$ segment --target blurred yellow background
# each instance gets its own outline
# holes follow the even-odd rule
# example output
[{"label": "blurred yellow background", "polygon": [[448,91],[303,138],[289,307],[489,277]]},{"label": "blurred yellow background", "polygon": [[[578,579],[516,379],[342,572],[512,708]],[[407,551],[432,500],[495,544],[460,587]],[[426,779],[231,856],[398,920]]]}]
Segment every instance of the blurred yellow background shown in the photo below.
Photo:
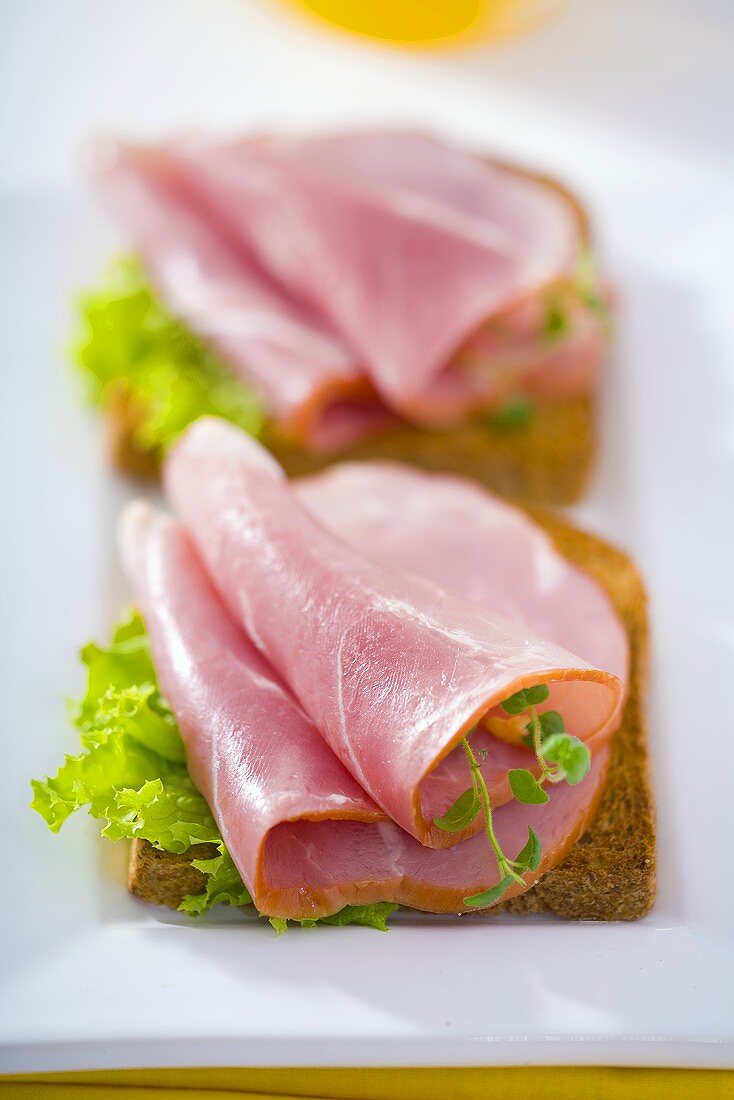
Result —
[{"label": "blurred yellow background", "polygon": [[342,29],[405,46],[427,47],[475,41],[502,36],[525,29],[560,7],[565,0],[377,0],[286,0],[290,6]]}]

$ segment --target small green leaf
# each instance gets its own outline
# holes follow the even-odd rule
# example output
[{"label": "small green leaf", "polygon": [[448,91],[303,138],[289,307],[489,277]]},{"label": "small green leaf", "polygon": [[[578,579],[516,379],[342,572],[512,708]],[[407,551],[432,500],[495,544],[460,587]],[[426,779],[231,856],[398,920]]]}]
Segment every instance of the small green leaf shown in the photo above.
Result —
[{"label": "small green leaf", "polygon": [[546,701],[549,695],[549,690],[546,684],[539,684],[528,688],[522,689],[505,700],[500,704],[506,713],[514,715],[519,714],[526,710],[531,705],[536,705]]},{"label": "small green leaf", "polygon": [[549,762],[557,765],[570,785],[577,785],[589,772],[591,761],[590,753],[588,747],[579,739],[566,733],[560,733],[550,736],[543,744],[543,756]]},{"label": "small green leaf", "polygon": [[501,705],[503,710],[507,713],[513,715],[520,714],[527,709],[528,705],[525,690],[521,690],[502,701]]},{"label": "small green leaf", "polygon": [[566,732],[564,720],[562,716],[558,711],[552,710],[543,713],[538,716],[541,727],[543,737],[548,737],[553,734]]},{"label": "small green leaf", "polygon": [[528,831],[528,841],[516,858],[515,863],[518,868],[533,871],[537,870],[540,863],[542,852],[540,841],[537,835],[531,827]]},{"label": "small green leaf", "polygon": [[276,932],[276,935],[279,936],[286,932],[288,928],[288,923],[287,919],[278,917],[268,917],[269,922]]},{"label": "small green leaf", "polygon": [[481,807],[480,800],[473,786],[462,793],[442,817],[434,818],[434,824],[440,829],[449,833],[461,832],[470,826],[475,819]]},{"label": "small green leaf", "polygon": [[491,428],[508,429],[515,429],[527,426],[532,422],[536,412],[536,405],[528,398],[520,395],[516,397],[510,397],[501,405],[483,417],[485,423]]},{"label": "small green leaf", "polygon": [[[545,738],[557,733],[561,733],[565,732],[565,724],[562,715],[557,711],[551,710],[538,715],[538,720],[541,728],[540,739],[542,744]],[[533,723],[531,720],[526,727],[527,733],[522,739],[524,744],[531,749],[534,748],[534,736]]]},{"label": "small green leaf", "polygon": [[503,878],[496,886],[482,892],[464,898],[464,904],[473,908],[488,907],[497,903],[515,880],[509,875]]},{"label": "small green leaf", "polygon": [[543,804],[549,802],[549,797],[538,782],[531,772],[525,769],[511,769],[508,774],[510,784],[514,797],[523,804]]},{"label": "small green leaf", "polygon": [[550,302],[543,326],[543,335],[549,339],[554,339],[566,333],[569,327],[568,319],[558,302]]}]

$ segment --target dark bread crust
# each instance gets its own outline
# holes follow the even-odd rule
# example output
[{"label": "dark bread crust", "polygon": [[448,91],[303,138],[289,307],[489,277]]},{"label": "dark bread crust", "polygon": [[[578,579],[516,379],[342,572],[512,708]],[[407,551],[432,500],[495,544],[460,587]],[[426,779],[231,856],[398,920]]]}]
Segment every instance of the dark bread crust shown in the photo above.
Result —
[{"label": "dark bread crust", "polygon": [[264,440],[291,478],[314,473],[338,461],[394,460],[435,472],[451,473],[477,480],[499,494],[527,504],[544,505],[568,504],[580,498],[586,486],[594,455],[594,413],[592,399],[584,397],[561,403],[536,404],[529,423],[503,426],[477,421],[442,431],[429,431],[405,424],[357,442],[334,455],[316,455],[273,435]]},{"label": "dark bread crust", "polygon": [[656,825],[647,746],[646,702],[649,638],[646,592],[640,574],[629,556],[612,545],[548,513],[533,513],[536,520],[548,531],[560,552],[593,576],[607,592],[628,631],[631,649],[630,689],[621,726],[613,737],[610,767],[600,806],[592,827],[561,864],[547,873],[531,891],[505,904],[504,909],[514,912],[540,912],[549,910],[566,919],[612,920],[635,920],[643,916],[654,903],[657,882]]},{"label": "dark bread crust", "polygon": [[[338,454],[317,455],[266,429],[262,439],[291,477],[314,473],[338,461],[396,460],[429,470],[471,477],[500,494],[527,504],[546,505],[570,504],[579,499],[585,488],[594,458],[594,412],[592,398],[581,397],[563,403],[537,404],[529,424],[500,426],[484,422],[473,422],[444,431],[427,431],[405,423],[342,449]],[[139,411],[122,386],[108,392],[104,406],[108,450],[112,462],[120,471],[138,478],[157,478],[160,468],[155,453],[141,449],[135,442],[135,430],[140,420]]]},{"label": "dark bread crust", "polygon": [[214,844],[200,844],[192,846],[183,854],[176,854],[159,850],[146,841],[138,839],[132,841],[127,884],[129,892],[143,900],[177,909],[185,896],[203,892],[207,876],[192,865],[192,860],[215,858],[219,854]]},{"label": "dark bread crust", "polygon": [[[632,659],[629,696],[620,728],[614,735],[609,773],[597,815],[591,828],[560,865],[547,873],[533,889],[493,910],[521,913],[552,912],[562,918],[576,920],[634,920],[643,916],[653,904],[656,888],[656,850],[655,815],[648,763],[645,703],[648,663],[648,630],[646,593],[640,575],[628,554],[548,513],[532,512],[535,519],[547,530],[561,553],[595,577],[608,594],[629,633]],[[200,845],[181,856],[155,850],[145,841],[134,841],[131,853],[128,882],[129,891],[146,901],[177,907],[185,894],[201,892],[206,877],[190,865],[191,858],[207,858],[217,854],[211,845]]]}]

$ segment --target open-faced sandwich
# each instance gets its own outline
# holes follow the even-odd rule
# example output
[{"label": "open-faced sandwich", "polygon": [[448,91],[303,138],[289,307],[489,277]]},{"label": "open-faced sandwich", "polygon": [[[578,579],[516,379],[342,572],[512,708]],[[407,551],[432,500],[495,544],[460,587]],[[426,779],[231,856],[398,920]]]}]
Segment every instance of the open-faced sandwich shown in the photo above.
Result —
[{"label": "open-faced sandwich", "polygon": [[228,142],[186,137],[155,148],[108,142],[97,149],[93,175],[121,226],[133,257],[115,266],[107,283],[83,299],[83,330],[75,353],[107,418],[116,462],[130,472],[155,474],[167,447],[199,414],[218,414],[262,439],[291,476],[313,472],[338,459],[392,458],[431,469],[470,475],[502,493],[535,503],[571,502],[584,488],[593,453],[593,410],[598,367],[607,343],[609,307],[595,271],[588,221],[578,201],[557,182],[510,165],[479,157],[422,132],[355,132],[308,139],[270,137]]},{"label": "open-faced sandwich", "polygon": [[35,783],[34,805],[54,830],[81,805],[102,821],[104,836],[133,838],[129,888],[143,898],[199,914],[217,902],[253,906],[280,928],[289,920],[381,925],[397,905],[434,913],[466,913],[503,905],[526,911],[549,909],[567,918],[634,919],[652,904],[655,884],[655,846],[642,711],[646,662],[645,595],[638,575],[625,554],[559,521],[525,514],[469,481],[389,463],[344,464],[291,483],[272,455],[251,437],[219,419],[203,418],[185,432],[164,461],[164,485],[172,516],[140,501],[128,506],[120,523],[120,546],[139,614],[118,628],[111,645],[82,651],[89,674],[86,694],[75,712],[84,752],[68,759],[54,778]]}]

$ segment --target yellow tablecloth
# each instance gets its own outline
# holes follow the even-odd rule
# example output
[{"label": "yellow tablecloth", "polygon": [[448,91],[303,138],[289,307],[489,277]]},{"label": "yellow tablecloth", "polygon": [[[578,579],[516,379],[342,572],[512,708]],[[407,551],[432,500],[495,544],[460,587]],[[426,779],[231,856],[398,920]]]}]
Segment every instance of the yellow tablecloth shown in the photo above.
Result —
[{"label": "yellow tablecloth", "polygon": [[705,1100],[734,1100],[734,1072],[710,1070],[630,1069],[583,1067],[522,1068],[318,1069],[182,1069],[98,1072],[6,1077],[0,1079],[0,1100],[225,1100],[234,1096],[257,1100],[435,1100],[509,1100]]}]

